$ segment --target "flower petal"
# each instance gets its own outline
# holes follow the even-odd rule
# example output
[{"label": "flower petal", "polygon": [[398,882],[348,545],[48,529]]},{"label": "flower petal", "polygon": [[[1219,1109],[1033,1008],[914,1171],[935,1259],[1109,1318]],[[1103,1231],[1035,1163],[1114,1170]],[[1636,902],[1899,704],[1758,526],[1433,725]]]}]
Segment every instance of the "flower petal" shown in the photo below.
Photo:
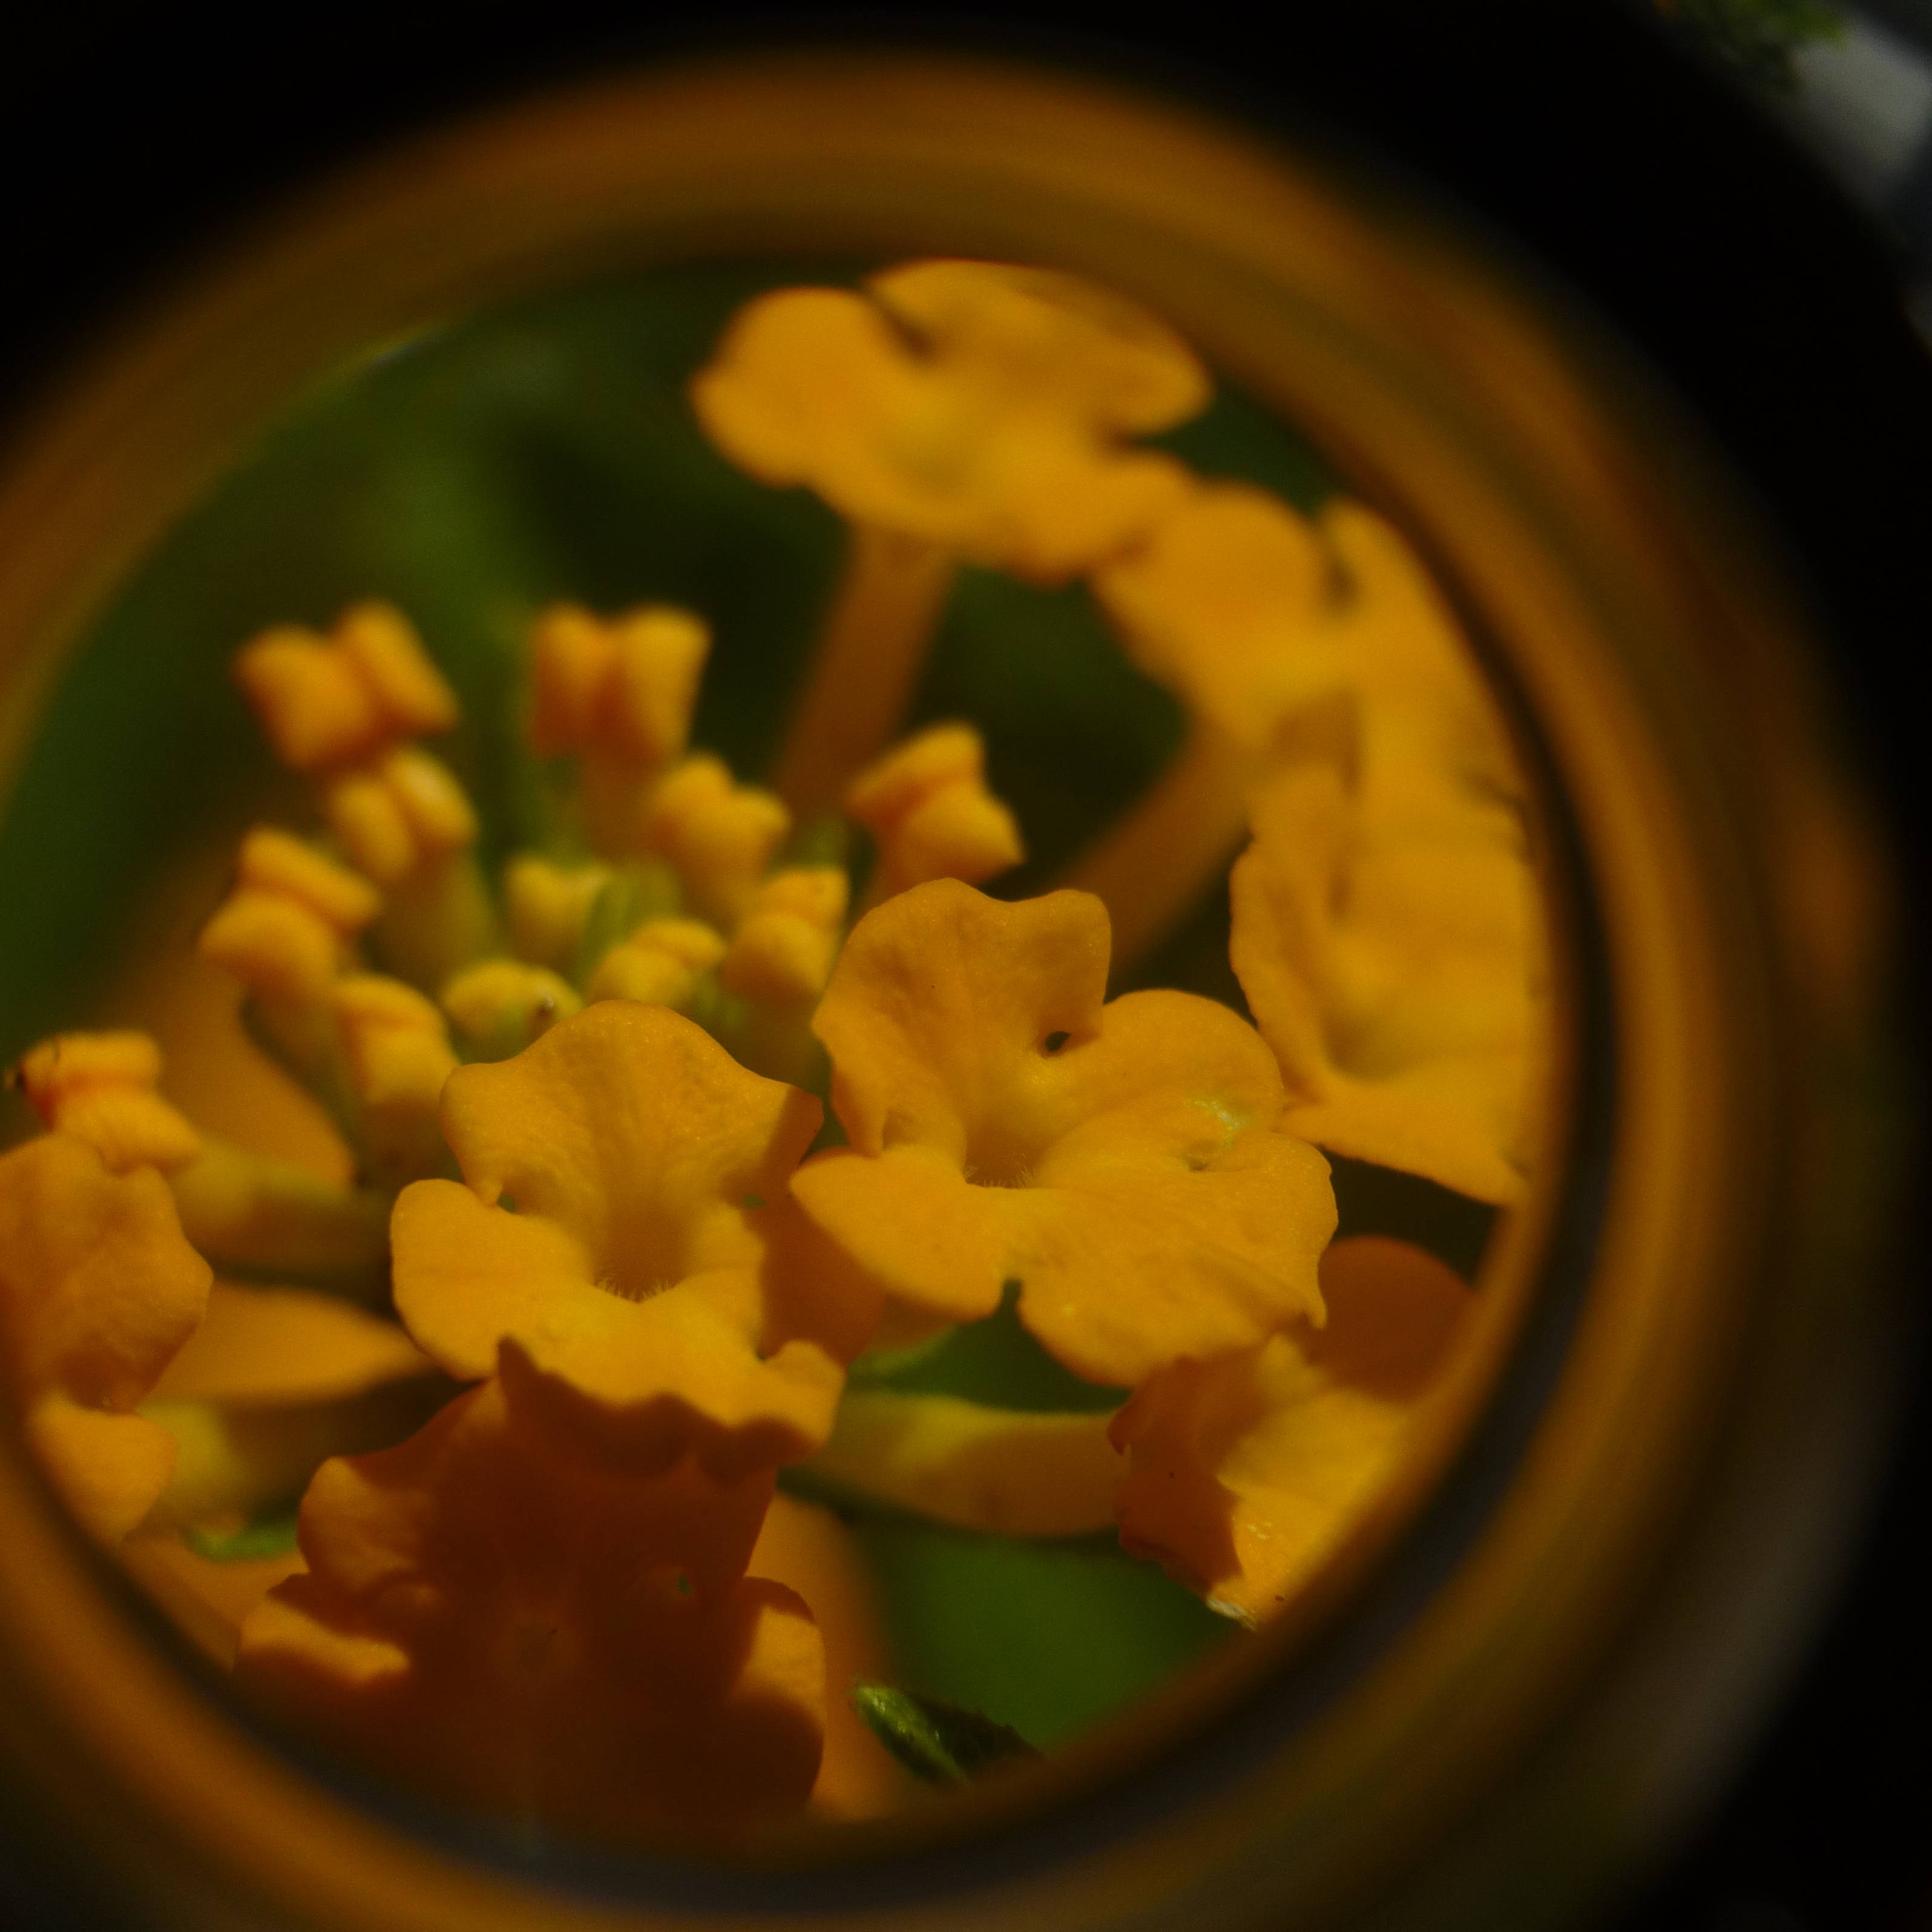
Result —
[{"label": "flower petal", "polygon": [[861,920],[847,941],[813,1024],[835,1064],[834,1105],[854,1147],[868,1155],[907,1142],[939,1147],[963,1163],[976,1138],[1000,1138],[1015,1100],[1036,1084],[1048,1042],[1058,1034],[1084,1040],[1098,1030],[1108,964],[1108,926],[1103,906],[1090,895],[1064,891],[1015,904],[997,902],[957,881],[941,879],[897,895]]},{"label": "flower petal", "polygon": [[1340,775],[1323,766],[1282,771],[1256,795],[1256,841],[1233,869],[1231,960],[1290,1090],[1283,1125],[1337,1151],[1418,1174],[1485,1201],[1511,1201],[1522,1192],[1532,1084],[1540,1026],[1541,947],[1534,876],[1505,814],[1436,788],[1414,787],[1397,802],[1371,793],[1352,798]]},{"label": "flower petal", "polygon": [[775,1199],[819,1125],[819,1103],[801,1091],[748,1072],[693,1023],[662,1008],[607,1000],[559,1024],[514,1060],[458,1069],[443,1092],[443,1129],[470,1185],[485,1203],[509,1192],[520,1214],[545,1218],[569,1232],[591,1258],[587,1280],[608,1281],[620,1294],[640,1296],[703,1268],[756,1260],[756,1246],[744,1222],[747,1196]]},{"label": "flower petal", "polygon": [[969,1184],[947,1156],[922,1146],[905,1144],[872,1159],[845,1150],[829,1150],[805,1164],[792,1179],[792,1195],[813,1222],[895,1297],[953,1321],[976,1320],[996,1310],[1006,1279],[1010,1240],[1005,1222],[1006,1196]]},{"label": "flower petal", "polygon": [[256,1288],[217,1281],[209,1294],[206,1319],[155,1382],[152,1393],[156,1399],[262,1403],[330,1401],[430,1371],[434,1366],[400,1326],[330,1295],[291,1288]]},{"label": "flower petal", "polygon": [[1108,1386],[1132,1387],[1176,1355],[1209,1356],[1252,1347],[1296,1317],[1322,1318],[1316,1269],[1337,1219],[1327,1163],[1307,1142],[1270,1130],[1246,1131],[1202,1166],[1112,1159],[1083,1174],[1063,1160],[1054,1183],[1033,1186],[1015,1198],[1028,1208],[1011,1270],[1023,1283],[1018,1310],[1024,1324],[1074,1372]]},{"label": "flower petal", "polygon": [[1122,1544],[1133,1553],[1154,1558],[1217,1608],[1251,1624],[1277,1610],[1306,1585],[1364,1519],[1403,1451],[1418,1405],[1427,1401],[1471,1303],[1468,1289],[1447,1268],[1419,1249],[1378,1236],[1336,1242],[1323,1262],[1322,1282],[1331,1318],[1322,1333],[1278,1335],[1259,1348],[1210,1360],[1179,1360],[1150,1378],[1114,1420],[1113,1439],[1130,1459],[1120,1498]]},{"label": "flower petal", "polygon": [[167,1432],[142,1417],[86,1408],[56,1393],[34,1404],[25,1417],[25,1434],[37,1457],[82,1526],[102,1543],[114,1544],[141,1522],[166,1486],[176,1462],[176,1446]]},{"label": "flower petal", "polygon": [[185,1244],[166,1182],[151,1168],[112,1175],[92,1148],[63,1134],[46,1135],[0,1158],[0,1355],[23,1405],[56,1389],[86,1407],[126,1411],[137,1403],[202,1317],[212,1278],[207,1264]]},{"label": "flower petal", "polygon": [[823,1726],[824,1654],[803,1604],[781,1586],[743,1580],[743,1570],[771,1492],[769,1473],[722,1485],[687,1462],[652,1482],[584,1457],[508,1384],[493,1382],[458,1401],[399,1448],[326,1466],[304,1502],[301,1538],[310,1572],[280,1586],[244,1624],[237,1665],[240,1682],[267,1705],[353,1756],[449,1799],[581,1834],[629,1835],[668,1827],[724,1829],[802,1804],[816,1775]]},{"label": "flower petal", "polygon": [[861,1390],[846,1396],[831,1442],[812,1459],[809,1472],[864,1496],[910,1509],[929,1519],[998,1535],[1060,1537],[1089,1534],[1109,1527],[1114,1520],[1114,1496],[1126,1465],[1109,1439],[1107,1414],[1034,1413],[998,1409],[946,1396]]}]

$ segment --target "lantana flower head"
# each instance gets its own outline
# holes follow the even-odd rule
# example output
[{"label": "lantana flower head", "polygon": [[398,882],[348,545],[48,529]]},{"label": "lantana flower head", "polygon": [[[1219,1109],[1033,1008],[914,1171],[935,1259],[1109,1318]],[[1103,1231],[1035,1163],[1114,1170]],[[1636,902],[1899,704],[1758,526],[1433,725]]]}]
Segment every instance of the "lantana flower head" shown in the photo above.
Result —
[{"label": "lantana flower head", "polygon": [[900,532],[1043,581],[1065,580],[1118,548],[1172,505],[1186,490],[1185,472],[1167,456],[1131,448],[1125,439],[1166,428],[1194,415],[1208,400],[1208,380],[1193,353],[1163,323],[1132,304],[1068,274],[987,263],[938,260],[910,263],[868,278],[863,294],[828,288],[782,290],[747,304],[694,385],[693,399],[707,433],[734,460],[767,483],[811,485],[856,524]]},{"label": "lantana flower head", "polygon": [[772,1490],[768,1472],[721,1484],[687,1460],[646,1480],[587,1456],[516,1394],[514,1369],[455,1402],[399,1448],[326,1464],[304,1498],[300,1527],[307,1571],[279,1586],[243,1624],[237,1666],[240,1682],[267,1705],[371,1767],[509,1819],[612,1836],[749,1825],[802,1804],[818,1772],[824,1718],[824,1651],[806,1605],[784,1586],[744,1576]]},{"label": "lantana flower head", "polygon": [[1336,1223],[1327,1162],[1306,1142],[1276,1130],[1284,1094],[1272,1054],[1250,1026],[1218,1003],[1180,992],[1148,991],[1105,1003],[1108,926],[1099,901],[1073,892],[1004,904],[955,881],[940,880],[890,898],[854,928],[813,1024],[832,1058],[834,1106],[851,1144],[806,1163],[792,1192],[814,1220],[902,1301],[957,1321],[987,1316],[1016,1281],[1021,1320],[1075,1372],[1102,1384],[1130,1387],[1178,1354],[1212,1355],[1254,1345],[1298,1315],[1320,1318],[1316,1263]]},{"label": "lantana flower head", "polygon": [[47,1134],[0,1156],[0,1369],[34,1450],[81,1520],[98,1537],[112,1541],[138,1523],[166,1485],[176,1457],[174,1442],[164,1430],[132,1412],[201,1319],[210,1290],[211,1269],[184,1240],[166,1184],[151,1166],[112,1174],[92,1148],[72,1136]]},{"label": "lantana flower head", "polygon": [[748,1072],[693,1023],[662,1007],[610,1000],[556,1025],[514,1060],[460,1069],[443,1090],[442,1124],[468,1184],[429,1180],[404,1191],[393,1222],[397,1306],[412,1335],[452,1375],[472,1379],[492,1373],[504,1348],[539,1370],[545,1396],[638,1466],[661,1466],[694,1445],[708,1466],[728,1472],[794,1458],[826,1439],[843,1380],[840,1365],[868,1340],[878,1297],[805,1227],[784,1197],[786,1180],[818,1128],[821,1109],[811,1096]]}]

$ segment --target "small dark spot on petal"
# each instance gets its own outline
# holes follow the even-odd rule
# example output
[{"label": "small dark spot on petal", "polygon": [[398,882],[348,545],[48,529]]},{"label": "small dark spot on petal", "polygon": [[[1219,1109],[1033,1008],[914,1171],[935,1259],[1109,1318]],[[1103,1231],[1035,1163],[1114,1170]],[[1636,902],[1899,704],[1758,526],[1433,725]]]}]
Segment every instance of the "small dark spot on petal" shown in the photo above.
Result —
[{"label": "small dark spot on petal", "polygon": [[1068,1031],[1063,1030],[1048,1033],[1042,1044],[1042,1052],[1048,1054],[1058,1054],[1067,1042],[1070,1036]]}]

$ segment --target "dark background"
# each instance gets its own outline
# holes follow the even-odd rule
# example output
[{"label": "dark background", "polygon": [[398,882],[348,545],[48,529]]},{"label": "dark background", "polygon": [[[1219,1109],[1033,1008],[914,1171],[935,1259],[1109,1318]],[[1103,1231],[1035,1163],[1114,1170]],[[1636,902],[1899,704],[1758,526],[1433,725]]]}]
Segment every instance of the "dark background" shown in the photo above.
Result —
[{"label": "dark background", "polygon": [[[865,11],[714,5],[703,15],[551,5],[521,15],[284,8],[242,16],[63,4],[8,26],[0,64],[0,412],[24,408],[129,297],[158,289],[278,194],[392,134],[628,56],[807,32],[931,38],[1070,58],[1196,96],[1267,127],[1312,117],[1388,158],[1544,263],[1616,324],[1730,456],[1838,644],[1832,666],[1916,880],[1924,712],[1911,700],[1908,672],[1932,638],[1932,374],[1899,299],[1906,263],[1764,115],[1629,0],[1558,0],[1512,6],[1428,0],[1283,0],[1270,37],[1227,6],[1190,0],[1160,13],[1054,5]],[[1719,1811],[1615,1916],[1617,1932],[1892,1932],[1932,1922],[1932,1778],[1928,1776],[1927,1598],[1917,1576],[1932,1473],[1922,1343],[1898,1452],[1861,1556],[1805,1669]]]}]

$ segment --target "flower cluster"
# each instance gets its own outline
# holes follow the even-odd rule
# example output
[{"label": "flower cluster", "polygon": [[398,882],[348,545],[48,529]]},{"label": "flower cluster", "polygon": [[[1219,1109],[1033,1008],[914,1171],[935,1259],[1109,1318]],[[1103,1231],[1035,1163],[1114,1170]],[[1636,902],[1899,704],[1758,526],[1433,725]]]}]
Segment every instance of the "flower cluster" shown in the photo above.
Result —
[{"label": "flower cluster", "polygon": [[[664,605],[542,611],[529,632],[527,743],[558,782],[556,836],[484,875],[472,801],[422,740],[458,727],[455,696],[401,614],[365,603],[323,634],[280,627],[243,649],[236,674],[272,746],[314,788],[317,833],[250,830],[200,950],[241,985],[250,1034],[328,1109],[353,1171],[331,1179],[201,1133],[161,1096],[160,1054],[142,1035],[64,1034],[27,1056],[19,1077],[50,1131],[0,1160],[0,1361],[40,1459],[85,1522],[213,1638],[252,1696],[344,1753],[450,1801],[596,1836],[746,1828],[827,1798],[827,1594],[780,1567],[781,1472],[970,1530],[1055,1537],[1106,1528],[1236,1619],[1259,1621],[1316,1574],[1372,1503],[1440,1379],[1470,1297],[1444,1264],[1403,1241],[1336,1234],[1328,1148],[1500,1204],[1524,1186],[1543,994],[1526,812],[1508,746],[1444,606],[1389,525],[1346,502],[1314,520],[1136,442],[1207,405],[1206,372],[1166,325],[1105,290],[1046,271],[929,261],[749,304],[692,386],[697,416],[721,450],[766,483],[814,488],[849,520],[849,564],[769,790],[689,742],[710,637],[700,615]],[[1024,857],[1023,827],[988,787],[980,732],[952,722],[895,740],[927,634],[962,561],[1050,584],[1084,579],[1134,662],[1183,700],[1195,728],[1174,771],[1043,896],[1006,901],[982,890]],[[1110,1413],[1032,1414],[894,1388],[892,1364],[1005,1309],[1059,1369],[1112,1395]],[[1254,1017],[1185,991],[1108,994],[1109,976],[1233,860],[1232,959]],[[299,1492],[298,1548],[221,1581],[205,1552]]]}]

